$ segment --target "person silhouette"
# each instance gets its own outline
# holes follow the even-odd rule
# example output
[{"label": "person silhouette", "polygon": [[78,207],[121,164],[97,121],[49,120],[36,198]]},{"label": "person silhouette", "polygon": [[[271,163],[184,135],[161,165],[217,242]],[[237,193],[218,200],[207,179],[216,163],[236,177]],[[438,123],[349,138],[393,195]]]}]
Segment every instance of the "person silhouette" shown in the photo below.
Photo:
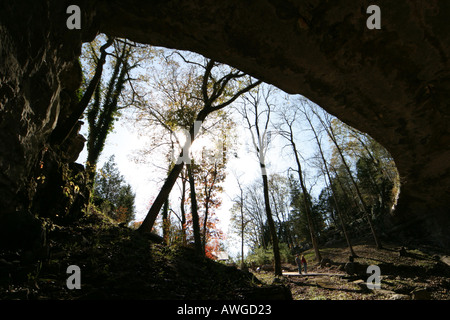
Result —
[{"label": "person silhouette", "polygon": [[303,254],[301,257],[301,263],[303,264],[304,272],[307,273],[307,262]]},{"label": "person silhouette", "polygon": [[298,267],[298,270],[299,274],[302,274],[302,263],[300,258],[298,254],[296,254],[296,256],[295,261]]}]

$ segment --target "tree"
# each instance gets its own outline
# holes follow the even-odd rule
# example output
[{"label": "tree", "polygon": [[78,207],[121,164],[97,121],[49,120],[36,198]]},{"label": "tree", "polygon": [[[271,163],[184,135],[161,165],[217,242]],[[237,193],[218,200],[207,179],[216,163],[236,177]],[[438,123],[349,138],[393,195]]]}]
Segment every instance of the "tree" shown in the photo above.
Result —
[{"label": "tree", "polygon": [[[305,182],[304,175],[300,158],[300,154],[295,140],[294,125],[298,120],[297,116],[298,110],[294,109],[290,114],[288,109],[285,109],[281,115],[283,123],[282,124],[284,128],[280,129],[280,134],[286,139],[292,148],[293,153],[296,165],[296,167],[293,171],[297,172],[298,178],[302,192],[305,197],[308,197],[308,193]],[[315,256],[316,260],[320,262],[322,260],[320,252],[318,245],[317,237],[312,218],[312,206],[310,201],[306,198],[303,202],[308,223],[311,237],[312,244],[315,251]]]},{"label": "tree", "polygon": [[244,259],[245,255],[244,253],[244,249],[246,230],[251,220],[245,215],[244,201],[245,201],[244,193],[244,189],[239,177],[235,174],[236,181],[238,185],[239,193],[233,200],[233,205],[231,209],[231,213],[232,215],[230,219],[233,227],[240,236],[241,242],[241,269],[245,269]]},{"label": "tree", "polygon": [[271,174],[268,178],[269,191],[271,202],[272,207],[272,211],[277,219],[276,223],[278,236],[280,243],[286,243],[291,249],[294,245],[294,243],[290,224],[289,195],[289,183],[288,179],[284,176],[277,174]]},{"label": "tree", "polygon": [[106,51],[101,49],[101,58],[97,57],[97,42],[89,43],[89,49],[84,54],[87,66],[85,73],[89,72],[89,65],[93,65],[97,69],[99,64],[104,61],[103,55],[106,54],[110,57],[109,62],[110,68],[109,79],[104,81],[99,80],[94,92],[94,99],[88,106],[86,112],[89,134],[87,141],[87,170],[92,181],[98,159],[104,147],[108,134],[113,130],[114,122],[118,120],[121,115],[121,111],[134,104],[138,94],[135,88],[138,81],[142,80],[138,75],[135,79],[131,73],[134,69],[152,58],[152,51],[151,47],[145,46],[141,47],[126,40],[116,39],[113,42],[113,48],[112,52],[106,53]]},{"label": "tree", "polygon": [[189,199],[191,204],[191,213],[187,215],[185,223],[185,231],[188,237],[191,233],[194,241],[194,247],[197,254],[206,256],[212,258],[220,246],[220,242],[223,237],[223,232],[217,227],[218,220],[215,214],[215,209],[220,206],[221,202],[218,196],[222,189],[220,185],[224,178],[223,169],[217,169],[217,162],[209,163],[209,166],[199,165],[192,159],[191,164],[186,165],[187,169],[190,193]]},{"label": "tree", "polygon": [[334,188],[333,187],[331,175],[328,166],[322,146],[322,143],[318,133],[313,124],[311,116],[308,113],[305,106],[306,102],[306,99],[302,99],[298,102],[302,105],[302,111],[312,131],[319,150],[320,158],[322,160],[323,168],[328,184],[325,179],[325,183],[329,185],[329,189],[331,190],[333,200],[334,200],[335,209],[339,218],[344,235],[351,255],[357,257],[353,249],[346,227],[339,205],[337,202],[337,196]]},{"label": "tree", "polygon": [[207,137],[210,132],[218,133],[224,139],[214,142],[211,136],[208,140],[208,146],[204,146],[196,153],[192,152],[191,157],[191,164],[188,164],[188,176],[190,184],[191,196],[190,198],[192,206],[192,212],[194,232],[195,246],[199,252],[207,252],[208,242],[213,234],[217,234],[216,225],[213,220],[215,219],[215,210],[220,207],[221,203],[220,195],[222,191],[222,184],[226,176],[226,171],[225,171],[227,160],[226,152],[228,143],[226,138],[226,134],[232,127],[232,121],[226,115],[222,113],[220,123],[211,128],[211,132],[208,131],[204,132],[202,138]]},{"label": "tree", "polygon": [[374,210],[375,218],[389,211],[395,204],[398,195],[400,184],[399,175],[392,157],[387,150],[368,135],[335,120],[336,134],[345,137],[347,141],[347,146],[346,151],[352,158],[356,165],[356,177],[368,204]]},{"label": "tree", "polygon": [[[187,124],[189,127],[187,140],[176,163],[170,172],[139,230],[142,232],[149,232],[151,231],[157,216],[162,206],[166,200],[186,162],[189,158],[188,152],[186,152],[195,140],[201,125],[210,114],[218,111],[233,103],[239,97],[260,84],[261,81],[252,82],[250,78],[238,70],[232,68],[228,71],[217,76],[213,74],[213,70],[223,65],[211,60],[202,65],[195,63],[203,69],[203,73],[200,78],[201,82],[198,92],[200,95],[193,98],[201,102],[201,110],[196,112],[193,123],[191,119]],[[245,83],[241,82],[246,79],[249,80]]]},{"label": "tree", "polygon": [[135,194],[132,190],[131,184],[126,183],[119,187],[119,193],[116,205],[116,212],[112,218],[120,223],[124,223],[127,225],[134,219],[135,211]]},{"label": "tree", "polygon": [[134,207],[135,196],[130,185],[126,183],[124,178],[120,173],[115,162],[115,157],[113,154],[99,171],[95,180],[93,194],[94,204],[101,208],[103,212],[117,222],[128,224],[134,217],[135,208]]},{"label": "tree", "polygon": [[[195,122],[196,116],[203,107],[200,90],[203,84],[203,79],[198,70],[202,64],[196,61],[187,60],[186,55],[175,51],[161,57],[163,69],[154,77],[153,86],[155,93],[151,101],[142,101],[138,106],[139,110],[138,117],[140,121],[144,120],[147,128],[151,125],[161,128],[159,135],[155,134],[156,139],[152,139],[154,147],[160,149],[165,146],[169,146],[164,152],[172,155],[167,158],[171,165],[168,172],[169,177],[173,168],[182,161],[187,161],[187,169],[183,171],[185,175],[181,180],[180,215],[179,219],[185,232],[186,214],[184,205],[187,199],[191,201],[191,214],[193,227],[195,247],[199,254],[204,251],[206,244],[208,218],[212,207],[219,205],[214,194],[224,176],[225,158],[223,154],[226,141],[222,140],[217,146],[213,142],[215,136],[225,137],[233,125],[226,113],[220,109],[199,125]],[[190,137],[189,130],[193,122],[198,139],[208,140],[213,145],[212,149],[204,147],[200,155],[193,156],[190,146]],[[223,97],[217,96],[217,102],[225,101],[228,89],[224,88]],[[183,152],[183,157],[176,159],[172,156],[178,151]],[[190,197],[186,197],[186,184],[189,180],[189,190]],[[199,213],[200,209],[204,209],[203,221],[201,221]],[[202,223],[202,233],[199,223]],[[183,146],[183,139],[187,141]],[[167,211],[163,210],[163,214]]]},{"label": "tree", "polygon": [[337,141],[336,135],[331,121],[329,116],[325,115],[322,118],[314,108],[311,108],[312,112],[316,115],[329,137],[335,147],[336,152],[337,152],[342,163],[350,178],[352,184],[355,189],[358,198],[363,208],[363,211],[367,220],[372,234],[377,248],[381,249],[382,245],[374,228],[372,221],[372,219],[359,187],[354,178],[351,170],[346,160],[342,149],[340,145]]},{"label": "tree", "polygon": [[[89,126],[89,134],[87,144],[88,155],[87,160],[88,172],[95,173],[95,167],[99,157],[104,147],[107,136],[113,127],[113,123],[116,118],[119,108],[119,98],[125,84],[127,72],[129,71],[128,60],[130,55],[130,51],[126,42],[123,45],[115,43],[115,49],[118,55],[113,64],[113,70],[106,90],[103,89],[100,82],[95,91],[93,103],[90,104],[87,111],[87,118]],[[100,93],[106,92],[104,96]]]},{"label": "tree", "polygon": [[182,238],[182,242],[185,246],[186,242],[186,213],[185,209],[186,199],[186,193],[187,173],[187,169],[185,168],[181,173],[181,187],[180,206],[181,218],[179,218],[181,225]]},{"label": "tree", "polygon": [[188,176],[190,189],[191,211],[193,231],[194,237],[194,244],[196,252],[200,255],[204,255],[204,251],[202,247],[200,228],[200,220],[198,212],[198,208],[196,192],[195,183],[192,167],[194,162],[192,160],[191,163],[187,165]]},{"label": "tree", "polygon": [[[189,124],[194,120],[195,114],[201,109],[198,100],[192,98],[195,94],[198,84],[197,70],[193,67],[184,68],[177,62],[164,56],[164,52],[159,51],[157,56],[160,62],[159,66],[163,70],[151,70],[153,77],[148,81],[151,89],[147,95],[141,95],[135,105],[136,109],[135,120],[139,124],[143,135],[149,136],[149,142],[144,149],[140,150],[135,158],[136,160],[143,161],[147,156],[151,156],[151,165],[159,170],[162,169],[168,178],[176,163],[173,155],[183,148],[183,131],[189,130]],[[184,168],[181,175],[181,189],[180,217],[169,205],[169,193],[162,207],[163,237],[168,239],[169,211],[173,212],[179,218],[181,225],[182,243],[186,244],[186,218],[185,205],[188,198],[186,185],[188,181],[195,186],[190,168]],[[191,188],[191,209],[196,210],[195,190]],[[200,251],[200,243],[199,228],[195,227],[196,237]],[[197,212],[193,212],[194,219],[198,224]],[[164,157],[155,158],[155,154],[163,154]]]},{"label": "tree", "polygon": [[79,120],[82,116],[86,109],[94,93],[97,89],[101,79],[103,71],[103,67],[106,61],[107,55],[106,49],[112,45],[114,41],[114,38],[108,38],[105,44],[100,47],[100,57],[97,59],[94,74],[87,87],[85,91],[77,105],[74,111],[71,112],[69,116],[61,121],[59,121],[57,127],[53,131],[51,137],[51,142],[57,145],[62,145],[71,133],[76,127]]},{"label": "tree", "polygon": [[[265,158],[270,141],[269,137],[270,133],[269,131],[270,115],[274,106],[270,100],[272,95],[273,87],[269,86],[257,87],[254,92],[250,92],[244,100],[243,106],[241,112],[247,124],[252,137],[252,142],[258,158],[263,184],[264,199],[266,215],[271,237],[274,257],[274,265],[275,275],[282,275],[280,254],[279,247],[279,243],[271,208],[268,182]],[[264,106],[262,110],[260,109],[261,105],[263,99]]]},{"label": "tree", "polygon": [[[219,207],[222,203],[219,196],[223,189],[221,185],[225,179],[226,176],[225,171],[226,163],[225,158],[221,159],[214,157],[205,156],[203,152],[200,160],[201,166],[196,166],[194,175],[198,176],[196,180],[200,189],[197,193],[203,209],[203,228],[202,233],[203,237],[202,242],[203,246],[206,247],[206,242],[207,234],[210,230],[207,228],[210,216],[214,216],[214,210]],[[205,151],[204,147],[202,151]]]},{"label": "tree", "polygon": [[265,208],[264,196],[262,190],[263,188],[262,181],[256,180],[244,188],[243,193],[243,202],[244,212],[248,218],[248,222],[246,227],[247,231],[246,233],[250,247],[255,248],[260,247],[267,248],[270,241],[270,233],[267,232],[267,218]]}]

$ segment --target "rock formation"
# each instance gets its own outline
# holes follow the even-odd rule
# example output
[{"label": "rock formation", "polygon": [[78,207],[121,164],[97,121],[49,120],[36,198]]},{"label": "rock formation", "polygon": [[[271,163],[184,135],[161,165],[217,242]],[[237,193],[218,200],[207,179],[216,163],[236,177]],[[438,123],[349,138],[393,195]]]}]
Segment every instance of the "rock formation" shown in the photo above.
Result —
[{"label": "rock formation", "polygon": [[[0,203],[0,244],[8,246],[28,247],[39,246],[34,240],[43,241],[42,231],[35,217],[36,213],[31,210],[39,182],[39,169],[43,166],[52,166],[53,164],[42,162],[47,151],[53,152],[48,140],[57,123],[69,115],[72,108],[77,101],[76,92],[81,83],[81,68],[77,58],[81,52],[82,32],[68,33],[65,27],[67,5],[62,1],[1,1],[0,20]],[[57,149],[57,154],[51,157],[56,162],[65,161],[74,156],[70,150],[74,148],[67,145]],[[76,132],[72,138],[79,142],[80,138]]]},{"label": "rock formation", "polygon": [[[147,0],[47,1],[39,0],[33,2],[17,0],[12,2],[3,1],[0,17],[0,221],[9,213],[26,212],[30,197],[30,175],[50,134],[60,119],[68,116],[74,93],[80,82],[77,60],[82,41],[91,40],[98,31],[112,36],[125,37],[138,42],[194,51],[236,67],[287,92],[302,94],[348,124],[369,134],[387,148],[395,159],[402,181],[400,197],[392,218],[393,226],[407,235],[445,245],[450,245],[450,122],[450,70],[448,61],[450,52],[450,4],[446,1],[376,1],[381,10],[381,29],[369,30],[366,25],[368,2],[349,0],[323,1],[316,0],[200,1],[166,0]],[[66,24],[68,4],[78,4],[82,11],[82,30],[67,30]]]}]

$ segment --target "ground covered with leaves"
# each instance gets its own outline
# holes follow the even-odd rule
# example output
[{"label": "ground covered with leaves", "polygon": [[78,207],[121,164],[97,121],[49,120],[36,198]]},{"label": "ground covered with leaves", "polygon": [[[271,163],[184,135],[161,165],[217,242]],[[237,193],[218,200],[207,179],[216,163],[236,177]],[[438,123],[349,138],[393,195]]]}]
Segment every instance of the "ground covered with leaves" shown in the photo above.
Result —
[{"label": "ground covered with leaves", "polygon": [[[406,248],[405,254],[400,255],[401,245],[383,243],[383,249],[377,249],[365,241],[353,247],[358,257],[353,259],[357,267],[355,273],[349,274],[345,269],[345,265],[349,260],[349,250],[344,246],[336,246],[329,248],[322,248],[321,253],[326,262],[320,264],[314,261],[315,254],[313,250],[309,250],[304,253],[308,263],[308,274],[299,275],[294,265],[284,265],[285,276],[277,282],[283,283],[290,288],[294,300],[450,300],[450,266],[443,261],[448,261],[448,256],[435,248],[429,247],[422,247]],[[381,272],[379,289],[368,289],[367,282],[369,276],[366,272],[369,265],[378,265]],[[254,272],[261,281],[268,283],[273,282],[274,276],[272,272]]]},{"label": "ground covered with leaves", "polygon": [[[227,266],[209,259],[197,257],[191,248],[171,247],[156,243],[153,238],[139,233],[126,227],[119,226],[96,214],[91,214],[75,224],[67,226],[52,225],[48,227],[48,253],[46,259],[35,262],[25,262],[24,253],[16,252],[1,252],[0,257],[0,299],[37,300],[67,300],[130,299],[173,300],[205,299],[214,300],[245,299],[290,299],[290,291],[282,285],[269,285],[261,282],[249,272],[243,272],[234,267]],[[81,289],[69,289],[66,283],[71,274],[66,271],[71,264],[80,267]]]},{"label": "ground covered with leaves", "polygon": [[[180,300],[265,300],[272,299],[319,300],[450,300],[450,277],[449,254],[430,247],[409,247],[400,255],[400,245],[384,243],[382,249],[377,249],[366,240],[353,246],[356,253],[354,273],[349,273],[345,267],[350,253],[344,245],[337,245],[327,248],[321,248],[322,264],[314,261],[314,250],[303,252],[308,262],[308,274],[299,275],[295,266],[291,264],[283,265],[285,273],[283,277],[275,277],[273,272],[244,272],[230,266],[197,256],[192,249],[178,246],[168,246],[155,242],[155,238],[115,224],[100,214],[89,214],[77,223],[64,226],[51,223],[47,225],[48,234],[46,258],[36,261],[27,256],[27,252],[0,252],[0,300],[103,300],[117,299]],[[377,265],[381,272],[381,289],[368,289],[366,282],[369,276],[366,272],[369,265]],[[69,289],[66,282],[70,275],[66,269],[71,265],[79,266],[81,276],[81,289]]]}]

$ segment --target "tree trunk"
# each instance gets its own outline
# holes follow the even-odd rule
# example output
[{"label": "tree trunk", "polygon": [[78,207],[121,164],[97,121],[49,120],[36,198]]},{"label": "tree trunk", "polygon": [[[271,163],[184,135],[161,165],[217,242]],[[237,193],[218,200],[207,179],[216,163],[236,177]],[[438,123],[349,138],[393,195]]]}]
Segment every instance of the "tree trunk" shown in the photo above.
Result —
[{"label": "tree trunk", "polygon": [[[169,195],[176,181],[184,166],[184,161],[178,161],[173,167],[168,176],[157,197],[148,212],[143,222],[138,230],[141,232],[151,232],[155,222],[158,214],[165,201]],[[196,122],[198,121],[203,122],[207,116],[210,112],[206,106],[205,108],[201,110],[197,116]],[[196,124],[194,123],[191,127],[189,131],[190,139],[190,146],[195,140],[196,132]],[[179,159],[184,159],[188,157],[188,155],[184,155],[184,152],[188,149],[185,145],[182,150],[180,154]],[[190,170],[188,166],[188,172]]]},{"label": "tree trunk", "polygon": [[[274,264],[275,276],[282,276],[280,253],[278,239],[274,222],[270,206],[270,201],[268,187],[268,180],[266,174],[262,174],[264,194],[265,206],[266,214],[270,232],[272,240],[274,259]],[[262,172],[264,172],[265,165],[262,163],[260,164]]]},{"label": "tree trunk", "polygon": [[179,164],[174,165],[167,178],[159,193],[151,207],[146,217],[143,222],[139,228],[139,232],[151,232],[155,222],[158,214],[169,195],[178,177],[184,166],[184,161]]},{"label": "tree trunk", "polygon": [[204,218],[203,225],[202,244],[203,250],[204,252],[206,248],[207,236],[207,223],[209,211],[209,207],[208,203],[209,199],[207,198],[205,202],[205,213]]},{"label": "tree trunk", "polygon": [[166,199],[165,204],[164,202],[162,213],[163,233],[163,238],[166,244],[169,244],[169,232],[170,222],[168,218],[169,204],[169,199]]},{"label": "tree trunk", "polygon": [[299,157],[293,135],[292,126],[289,126],[290,131],[289,140],[291,144],[295,158],[297,166],[297,171],[301,187],[304,197],[305,206],[305,210],[310,231],[311,239],[313,247],[315,251],[315,255],[316,261],[320,262],[322,260],[321,256],[316,237],[316,232],[313,223],[311,215],[311,209],[309,205],[307,188],[306,187],[303,178],[302,169]]},{"label": "tree trunk", "polygon": [[96,66],[95,73],[88,86],[88,87],[79,103],[78,104],[75,110],[71,113],[69,117],[63,121],[59,122],[55,129],[51,135],[51,142],[56,145],[62,145],[67,138],[75,127],[81,117],[86,109],[100,81],[102,75],[104,63],[106,62],[106,49],[114,43],[114,38],[108,38],[107,42],[100,48],[101,54]]},{"label": "tree trunk", "polygon": [[[353,249],[350,238],[349,237],[346,228],[341,211],[340,211],[338,203],[336,198],[336,194],[332,185],[331,184],[331,180],[329,180],[330,182],[330,188],[332,192],[332,196],[334,201],[335,206],[342,228],[351,256],[356,257],[358,257],[357,256]],[[326,169],[326,173],[328,177],[328,179],[331,179],[327,167]]]},{"label": "tree trunk", "polygon": [[341,149],[336,140],[333,132],[331,128],[330,127],[330,131],[326,130],[332,135],[332,140],[335,145],[346,170],[350,177],[350,179],[357,193],[358,198],[360,201],[363,207],[364,212],[370,228],[377,248],[380,249],[382,248],[382,245],[378,238],[377,234],[375,231],[370,214],[369,213],[366,205],[359,188],[357,184],[345,159]]},{"label": "tree trunk", "polygon": [[308,224],[309,226],[311,239],[313,247],[314,248],[316,261],[320,262],[322,260],[320,251],[318,245],[316,236],[316,232],[314,226],[311,215],[311,210],[309,204],[308,197],[308,193],[305,185],[303,179],[302,175],[301,166],[297,154],[296,157],[298,169],[299,170],[297,170],[301,186],[302,191],[304,196],[305,213],[306,213]]},{"label": "tree trunk", "polygon": [[244,269],[245,265],[244,264],[244,232],[245,228],[244,219],[243,200],[243,192],[241,188],[241,201],[240,205],[241,217],[241,269]]},{"label": "tree trunk", "polygon": [[182,185],[181,198],[180,208],[181,214],[181,225],[182,237],[182,241],[183,245],[186,245],[186,220],[185,205],[184,207],[186,196],[186,176],[185,172],[182,176],[182,182],[181,180]]},{"label": "tree trunk", "polygon": [[199,221],[198,211],[198,207],[196,198],[195,185],[194,177],[193,177],[191,165],[187,164],[188,175],[189,179],[191,198],[191,210],[193,226],[194,240],[194,244],[195,250],[198,255],[202,256],[204,255],[204,251],[202,246],[200,230]]},{"label": "tree trunk", "polygon": [[358,199],[359,199],[362,206],[363,206],[363,210],[367,220],[377,248],[380,249],[382,248],[382,245],[378,238],[378,237],[373,226],[371,217],[369,213],[366,205],[359,188],[353,176],[341,149],[336,139],[331,123],[330,124],[329,120],[327,125],[322,118],[318,115],[316,111],[313,110],[313,112],[318,118],[330,138],[335,146],[342,161],[347,172],[356,191]]},{"label": "tree trunk", "polygon": [[324,165],[326,176],[327,177],[329,182],[330,182],[330,187],[335,205],[336,210],[340,221],[345,238],[348,245],[351,256],[355,257],[357,256],[354,251],[349,237],[346,228],[339,206],[337,202],[336,195],[335,191],[333,187],[331,177],[329,172],[328,167],[322,148],[318,135],[310,119],[306,114],[306,112],[305,111],[306,118],[310,125],[315,137],[315,139],[318,145],[320,155]]}]

